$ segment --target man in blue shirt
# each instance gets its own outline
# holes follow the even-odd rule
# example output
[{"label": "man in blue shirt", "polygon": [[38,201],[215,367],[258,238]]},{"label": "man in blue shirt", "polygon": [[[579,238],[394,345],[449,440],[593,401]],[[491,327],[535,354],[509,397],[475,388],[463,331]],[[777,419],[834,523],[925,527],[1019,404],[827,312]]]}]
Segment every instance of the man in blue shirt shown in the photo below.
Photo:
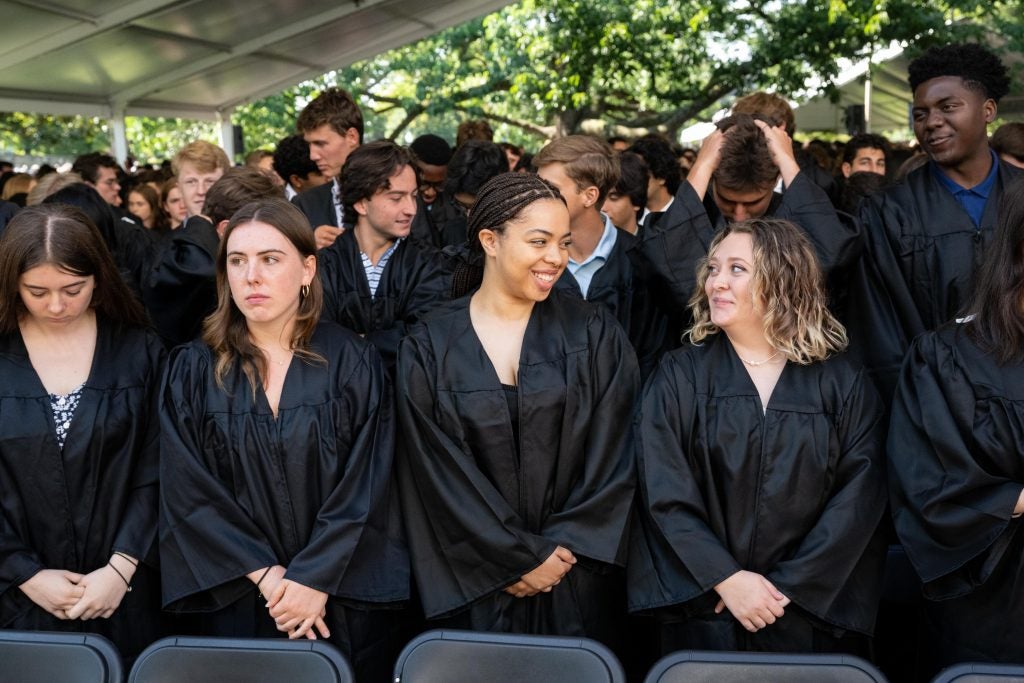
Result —
[{"label": "man in blue shirt", "polygon": [[1010,88],[1007,69],[994,54],[977,44],[935,47],[911,63],[908,74],[913,93],[912,119],[916,138],[931,160],[908,175],[903,182],[868,198],[858,212],[863,226],[864,252],[850,286],[846,318],[852,351],[873,373],[886,402],[890,398],[896,375],[911,339],[966,312],[961,309],[969,300],[974,272],[995,230],[999,198],[1006,186],[1022,177],[1019,171],[1000,161],[989,147],[986,126],[996,118],[998,101]]},{"label": "man in blue shirt", "polygon": [[628,334],[636,352],[644,376],[652,369],[665,344],[666,322],[651,297],[650,290],[636,262],[635,237],[613,224],[610,218],[600,211],[606,197],[619,179],[619,162],[605,142],[592,136],[576,135],[554,140],[536,155],[533,162],[540,176],[558,188],[569,208],[572,242],[569,247],[569,264],[556,286],[561,289],[570,289],[587,300],[605,305],[616,317]]}]

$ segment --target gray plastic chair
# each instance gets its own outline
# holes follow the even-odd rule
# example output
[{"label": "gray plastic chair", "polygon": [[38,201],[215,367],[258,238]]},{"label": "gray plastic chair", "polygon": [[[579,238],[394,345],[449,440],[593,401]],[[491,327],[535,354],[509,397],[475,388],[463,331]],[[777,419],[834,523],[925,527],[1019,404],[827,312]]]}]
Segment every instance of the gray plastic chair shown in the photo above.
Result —
[{"label": "gray plastic chair", "polygon": [[1024,683],[1024,665],[1020,664],[961,663],[947,668],[942,671],[933,679],[932,683]]},{"label": "gray plastic chair", "polygon": [[123,676],[123,667],[121,657],[114,645],[104,637],[95,634],[16,631],[0,630],[0,681],[5,682],[45,681],[49,683],[121,683]]},{"label": "gray plastic chair", "polygon": [[557,683],[624,683],[625,676],[621,665],[611,651],[598,642],[584,638],[488,633],[452,630],[434,630],[422,634],[406,645],[397,661],[393,678],[394,683]]},{"label": "gray plastic chair", "polygon": [[857,657],[846,655],[678,651],[667,656],[658,661],[645,678],[645,683],[747,683],[753,680],[762,683],[886,683],[884,675],[869,663]]},{"label": "gray plastic chair", "polygon": [[129,674],[128,683],[178,683],[185,681],[192,683],[280,683],[284,681],[302,681],[306,683],[353,683],[355,679],[351,667],[343,655],[333,646],[323,641],[268,639],[245,639],[198,637],[171,637],[157,641],[141,653]]}]

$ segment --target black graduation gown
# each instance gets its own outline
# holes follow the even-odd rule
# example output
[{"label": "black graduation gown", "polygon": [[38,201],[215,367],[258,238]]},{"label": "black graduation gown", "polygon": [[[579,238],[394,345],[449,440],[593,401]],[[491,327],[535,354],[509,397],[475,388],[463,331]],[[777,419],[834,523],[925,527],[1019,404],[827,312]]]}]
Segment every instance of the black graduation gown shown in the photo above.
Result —
[{"label": "black graduation gown", "polygon": [[375,297],[371,295],[357,240],[353,230],[347,230],[330,246],[318,251],[319,271],[324,290],[323,316],[363,335],[376,346],[389,372],[393,371],[399,343],[407,328],[440,303],[449,300],[450,276],[439,255],[434,249],[415,240],[405,239],[394,250],[381,276]]},{"label": "black graduation gown", "polygon": [[[703,203],[690,184],[685,181],[680,184],[674,201],[667,211],[649,216],[640,237],[639,252],[645,260],[656,288],[658,304],[669,318],[670,346],[678,346],[681,334],[690,326],[689,301],[696,285],[697,264],[706,256],[715,232],[725,226],[725,220],[709,196]],[[784,192],[774,196],[765,215],[791,221],[801,228],[814,246],[824,274],[847,267],[856,260],[860,249],[859,230],[853,217],[835,210],[825,192],[801,172]]]},{"label": "black graduation gown", "polygon": [[[58,446],[49,396],[33,368],[20,333],[0,337],[0,490],[0,627],[15,629],[94,632],[110,638],[125,657],[133,657],[162,634],[156,556],[158,488],[158,425],[156,410],[164,351],[156,336],[143,330],[113,326],[100,317],[93,363],[62,451]],[[115,550],[141,560],[130,591],[110,619],[61,621],[34,604],[17,587],[42,569],[63,569],[85,574],[105,566]]]},{"label": "black graduation gown", "polygon": [[290,201],[301,209],[314,229],[323,225],[329,225],[339,227],[333,196],[334,180],[295,195]]},{"label": "black graduation gown", "polygon": [[454,246],[460,246],[468,240],[468,219],[466,210],[453,199],[442,192],[432,206],[430,219],[438,236],[441,247]]},{"label": "black graduation gown", "polygon": [[1024,537],[1019,519],[1010,519],[1024,482],[1024,364],[999,365],[992,356],[980,350],[965,332],[965,324],[949,324],[914,341],[902,367],[894,399],[888,440],[889,474],[894,521],[899,537],[922,581],[935,640],[931,644],[940,665],[963,661],[1024,662],[1024,626],[1020,618],[1024,605]]},{"label": "black graduation gown", "polygon": [[870,196],[861,204],[859,215],[863,228],[864,255],[850,279],[845,318],[849,332],[851,355],[873,372],[884,399],[890,399],[898,371],[910,343],[918,334],[934,329],[957,316],[970,297],[973,276],[994,233],[1000,198],[1010,184],[1024,177],[1022,171],[1000,161],[997,180],[988,199],[980,226],[976,227],[966,212],[934,175],[931,162],[910,173],[902,183]]},{"label": "black graduation gown", "polygon": [[[591,636],[608,642],[616,638],[625,604],[620,571],[626,556],[626,533],[635,484],[631,416],[639,385],[635,357],[621,328],[604,309],[556,292],[535,306],[525,334],[519,370],[519,444],[515,442],[505,393],[469,319],[469,296],[456,300],[413,329],[403,342],[399,356],[397,402],[402,433],[397,472],[414,571],[427,618],[459,615],[454,624],[479,630]],[[552,592],[518,600],[502,591],[547,559],[559,544],[574,552],[579,561]]]},{"label": "black graduation gown", "polygon": [[353,659],[356,670],[386,672],[396,653],[379,651],[391,625],[373,618],[374,607],[390,607],[409,598],[409,568],[396,497],[391,486],[394,433],[392,401],[378,355],[370,345],[337,325],[322,321],[311,339],[310,348],[328,361],[325,365],[293,358],[286,377],[276,420],[261,388],[255,394],[237,362],[218,388],[213,375],[214,362],[210,348],[198,341],[172,351],[162,395],[160,546],[164,605],[171,611],[213,613],[203,619],[215,624],[212,635],[243,637],[285,635],[278,632],[246,573],[278,563],[288,569],[285,577],[328,594],[327,620],[332,642]]},{"label": "black graduation gown", "polygon": [[[586,300],[603,305],[613,314],[627,333],[637,355],[642,378],[648,376],[653,370],[665,347],[667,328],[666,318],[654,301],[655,295],[652,286],[643,271],[643,263],[636,251],[637,237],[616,227],[616,239],[611,254],[602,267],[594,274],[588,289]],[[572,293],[582,298],[582,292],[577,281],[567,268],[556,284],[556,288]]]},{"label": "black graduation gown", "polygon": [[[787,362],[764,412],[755,386],[724,333],[701,344],[667,353],[645,388],[637,423],[637,449],[642,507],[640,528],[633,534],[628,569],[629,603],[631,611],[652,611],[666,620],[689,620],[690,633],[701,641],[696,649],[774,649],[803,651],[819,649],[815,632],[872,634],[879,595],[885,543],[878,529],[886,502],[881,401],[863,372],[856,372],[841,358],[804,366]],[[726,610],[719,616],[712,612],[719,598],[713,587],[742,568],[762,574],[793,602],[780,622],[749,635]],[[808,621],[813,628],[797,628]]]},{"label": "black graduation gown", "polygon": [[156,246],[147,261],[140,283],[141,297],[156,330],[169,348],[196,339],[201,332],[203,319],[214,311],[217,303],[216,282],[216,255],[219,245],[219,238],[213,225],[202,217],[189,217],[185,224]]}]

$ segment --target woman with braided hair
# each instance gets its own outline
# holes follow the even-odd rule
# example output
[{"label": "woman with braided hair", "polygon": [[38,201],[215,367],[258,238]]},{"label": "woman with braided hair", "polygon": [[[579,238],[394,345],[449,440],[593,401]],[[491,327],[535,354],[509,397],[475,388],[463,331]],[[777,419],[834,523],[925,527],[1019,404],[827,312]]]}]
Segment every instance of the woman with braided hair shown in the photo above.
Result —
[{"label": "woman with braided hair", "polygon": [[399,450],[398,476],[414,569],[427,618],[445,618],[444,625],[479,630],[589,636],[611,643],[619,614],[625,614],[622,576],[628,515],[634,491],[631,418],[639,384],[636,358],[622,329],[603,308],[552,290],[568,263],[569,215],[562,197],[553,186],[533,175],[506,173],[489,180],[480,190],[469,216],[470,258],[455,273],[455,300],[413,329],[399,350],[397,404],[403,438]]}]

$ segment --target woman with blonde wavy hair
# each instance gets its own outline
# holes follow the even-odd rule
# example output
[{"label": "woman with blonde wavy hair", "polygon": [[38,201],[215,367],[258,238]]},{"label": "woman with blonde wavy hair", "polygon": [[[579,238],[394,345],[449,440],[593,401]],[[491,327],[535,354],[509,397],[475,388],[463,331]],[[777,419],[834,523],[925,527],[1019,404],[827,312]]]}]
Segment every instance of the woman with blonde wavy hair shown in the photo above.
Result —
[{"label": "woman with blonde wavy hair", "polygon": [[397,505],[390,486],[394,438],[392,402],[381,361],[374,347],[349,330],[320,319],[322,297],[313,232],[303,214],[283,198],[250,203],[235,213],[226,227],[216,261],[218,306],[205,322],[203,339],[174,349],[167,369],[161,407],[161,510],[160,545],[164,607],[175,612],[202,613],[200,634],[237,637],[327,638],[350,657],[360,680],[384,680],[400,646],[391,642],[398,606],[408,598],[409,572]]},{"label": "woman with blonde wavy hair", "polygon": [[717,235],[697,273],[698,289],[690,303],[695,323],[688,333],[692,345],[667,354],[645,388],[637,423],[642,509],[628,564],[630,610],[658,617],[663,650],[696,649],[867,653],[875,618],[884,548],[877,530],[886,502],[881,401],[865,375],[834,355],[846,348],[845,330],[827,310],[822,277],[812,246],[798,228],[784,220],[756,219],[729,225]]}]

